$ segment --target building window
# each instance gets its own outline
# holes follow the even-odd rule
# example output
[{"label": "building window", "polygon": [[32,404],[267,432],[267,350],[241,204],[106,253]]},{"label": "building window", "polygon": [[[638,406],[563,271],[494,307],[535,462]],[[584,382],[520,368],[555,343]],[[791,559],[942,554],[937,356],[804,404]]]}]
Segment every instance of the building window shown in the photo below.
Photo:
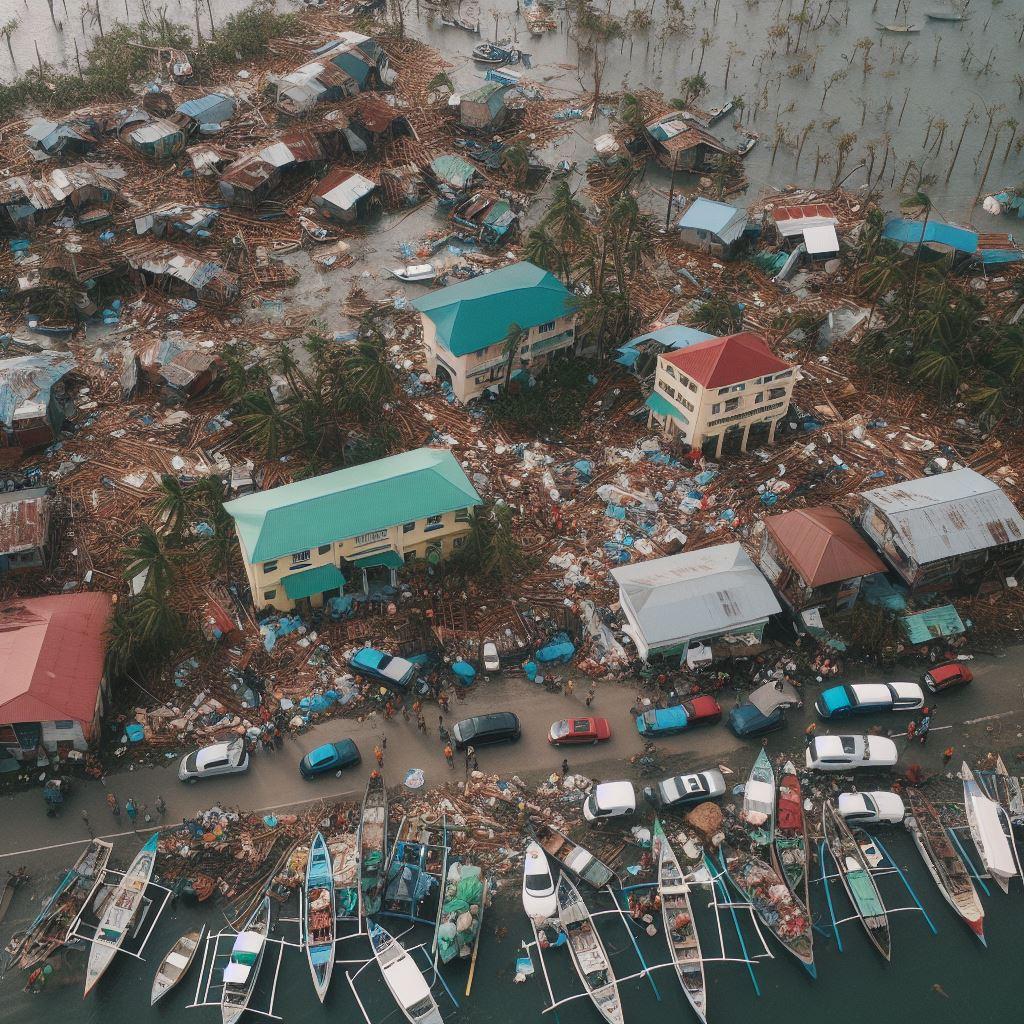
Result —
[{"label": "building window", "polygon": [[716,403],[712,405],[711,410],[712,414],[718,414],[721,410],[721,403]]},{"label": "building window", "polygon": [[272,573],[276,571],[278,566],[277,560],[274,560],[263,563],[263,573]]},{"label": "building window", "polygon": [[291,559],[293,565],[305,563],[310,560],[310,551],[309,549],[292,554]]},{"label": "building window", "polygon": [[470,509],[464,509],[456,511],[455,515],[455,522],[466,524],[471,523],[472,519],[472,513]]},{"label": "building window", "polygon": [[318,554],[323,555],[328,553],[331,551],[331,547],[330,543],[325,545],[320,545],[318,548]]},{"label": "building window", "polygon": [[404,535],[414,531],[416,524],[415,520],[404,524],[402,528]]},{"label": "building window", "polygon": [[729,399],[725,402],[725,411],[729,412],[734,410],[739,407],[740,398],[733,398]]},{"label": "building window", "polygon": [[758,392],[755,396],[755,404],[759,404],[763,402],[764,398],[764,392]]},{"label": "building window", "polygon": [[775,375],[774,379],[782,379],[790,377],[792,374],[792,369],[788,369]]},{"label": "building window", "polygon": [[70,720],[53,721],[53,725],[56,730],[61,730],[66,731],[74,729],[75,725],[75,721]]},{"label": "building window", "polygon": [[463,546],[465,541],[465,537],[460,536],[453,538],[452,545],[453,549],[457,549]]},{"label": "building window", "polygon": [[783,387],[779,388],[772,388],[769,390],[768,397],[771,400],[782,398],[786,393],[786,388]]},{"label": "building window", "polygon": [[537,327],[537,332],[540,334],[547,333],[551,331],[555,328],[556,323],[555,321],[552,321],[542,324]]},{"label": "building window", "polygon": [[264,601],[271,601],[275,599],[277,593],[276,589],[269,589],[264,592]]},{"label": "building window", "polygon": [[695,393],[697,392],[698,388],[696,383],[692,381],[687,381],[687,385],[690,390]]},{"label": "building window", "polygon": [[443,524],[441,515],[436,515],[434,516],[427,517],[424,532],[431,532],[442,528]]},{"label": "building window", "polygon": [[676,378],[676,373],[674,369],[671,364],[665,363],[665,371],[668,376],[672,378]]}]

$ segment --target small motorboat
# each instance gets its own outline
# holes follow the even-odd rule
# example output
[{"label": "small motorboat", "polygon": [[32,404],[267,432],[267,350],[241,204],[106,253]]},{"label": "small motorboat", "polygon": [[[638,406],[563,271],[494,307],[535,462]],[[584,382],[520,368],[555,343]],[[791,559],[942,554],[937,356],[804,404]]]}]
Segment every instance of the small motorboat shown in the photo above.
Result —
[{"label": "small motorboat", "polygon": [[548,861],[543,849],[538,842],[531,840],[526,847],[523,869],[522,900],[524,911],[532,919],[546,919],[554,917],[557,912],[557,904],[554,878]]},{"label": "small motorboat", "polygon": [[921,26],[916,24],[879,24],[877,27],[882,31],[890,33],[904,34],[911,33],[917,33],[921,31]]},{"label": "small motorboat", "polygon": [[756,135],[749,135],[737,148],[736,152],[739,157],[744,157],[756,146],[758,139]]},{"label": "small motorboat", "polygon": [[247,921],[244,929],[236,935],[228,963],[224,968],[221,1000],[222,1024],[236,1024],[245,1012],[252,997],[264,955],[271,917],[271,897],[267,894]]},{"label": "small motorboat", "polygon": [[326,227],[318,223],[307,217],[299,215],[298,220],[304,236],[310,240],[317,243],[325,243],[337,241],[340,237],[339,233],[333,232]]},{"label": "small motorboat", "polygon": [[437,276],[437,271],[432,264],[423,264],[421,265],[411,265],[399,268],[389,269],[389,273],[400,281],[413,283],[433,281]]},{"label": "small motorboat", "polygon": [[472,53],[472,59],[480,63],[499,65],[504,64],[514,64],[519,62],[521,55],[519,50],[504,43],[481,42],[474,47]]},{"label": "small motorboat", "polygon": [[928,20],[953,23],[964,22],[970,16],[964,13],[936,11],[926,11],[925,15]]},{"label": "small motorboat", "polygon": [[534,821],[533,825],[535,838],[547,854],[571,873],[597,889],[610,885],[616,878],[615,873],[612,869],[589,851],[546,822]]},{"label": "small motorboat", "polygon": [[988,873],[1004,892],[1008,892],[1009,882],[1021,873],[1017,860],[1012,828],[1008,815],[1000,804],[986,796],[969,766],[964,762],[961,767],[961,778],[963,783],[966,813],[972,837],[983,864]]},{"label": "small motorboat", "polygon": [[712,125],[726,117],[735,107],[734,101],[730,100],[724,104],[715,108],[708,112],[707,125]]},{"label": "small motorboat", "polygon": [[201,929],[193,930],[181,936],[161,961],[154,978],[151,993],[151,1005],[154,1005],[173,988],[182,981],[192,965],[206,931],[205,924]]},{"label": "small motorboat", "polygon": [[406,1019],[412,1024],[443,1024],[443,1018],[426,979],[409,952],[386,930],[371,920],[367,926],[373,953],[385,982]]}]

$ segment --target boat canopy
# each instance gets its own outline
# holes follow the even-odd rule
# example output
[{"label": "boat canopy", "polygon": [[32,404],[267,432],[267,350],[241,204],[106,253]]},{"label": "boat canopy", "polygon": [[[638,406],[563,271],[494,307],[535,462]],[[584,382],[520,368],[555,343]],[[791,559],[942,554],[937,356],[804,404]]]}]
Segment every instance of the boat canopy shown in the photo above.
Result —
[{"label": "boat canopy", "polygon": [[224,968],[223,978],[224,984],[241,985],[246,982],[252,969],[251,965],[235,962],[231,962]]},{"label": "boat canopy", "polygon": [[244,931],[237,934],[232,950],[232,962],[247,962],[243,957],[247,954],[257,955],[262,948],[266,937],[259,932],[249,931]]}]

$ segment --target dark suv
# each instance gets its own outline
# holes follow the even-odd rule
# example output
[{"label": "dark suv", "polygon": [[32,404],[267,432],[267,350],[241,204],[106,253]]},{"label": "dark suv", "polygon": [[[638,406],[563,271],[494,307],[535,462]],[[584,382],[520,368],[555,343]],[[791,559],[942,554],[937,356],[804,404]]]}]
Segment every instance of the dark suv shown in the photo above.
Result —
[{"label": "dark suv", "polygon": [[467,719],[457,723],[452,727],[451,734],[457,749],[463,750],[468,746],[478,746],[501,742],[514,742],[520,738],[521,728],[518,716],[511,712],[496,712]]}]

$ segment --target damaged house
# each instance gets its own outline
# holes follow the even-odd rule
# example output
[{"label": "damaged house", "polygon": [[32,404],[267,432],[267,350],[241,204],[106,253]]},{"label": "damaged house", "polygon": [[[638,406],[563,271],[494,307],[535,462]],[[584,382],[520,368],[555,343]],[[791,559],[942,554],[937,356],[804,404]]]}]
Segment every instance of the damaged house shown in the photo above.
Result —
[{"label": "damaged house", "polygon": [[240,295],[240,282],[238,276],[215,261],[203,259],[185,252],[166,247],[152,246],[132,251],[127,257],[129,265],[146,279],[156,281],[169,292],[190,294],[198,299],[219,302],[231,302]]},{"label": "damaged house", "polygon": [[33,118],[24,133],[36,155],[40,158],[64,156],[84,155],[96,148],[102,140],[102,127],[94,118],[69,116],[58,123],[44,118]]},{"label": "damaged house", "polygon": [[220,174],[219,187],[222,197],[231,205],[254,209],[271,195],[280,183],[284,174],[307,164],[324,160],[328,155],[317,136],[308,130],[294,129],[284,133],[275,141],[261,148],[243,153]]},{"label": "damaged house", "polygon": [[476,89],[461,96],[459,106],[459,118],[462,127],[479,131],[492,131],[501,128],[509,117],[509,109],[506,102],[506,95],[509,87],[505,84],[492,81],[485,83]]},{"label": "damaged house", "polygon": [[199,343],[187,341],[179,334],[174,333],[154,341],[139,353],[139,364],[146,381],[161,392],[162,401],[173,403],[181,402],[196,397],[205,391],[219,376],[224,366],[211,342]]},{"label": "damaged house", "polygon": [[175,112],[179,117],[187,119],[190,129],[205,134],[212,134],[218,131],[234,117],[237,104],[233,96],[220,93],[211,93],[180,103]]},{"label": "damaged house", "polygon": [[646,140],[658,163],[671,170],[690,172],[699,172],[714,169],[720,164],[722,157],[731,152],[729,148],[705,130],[687,121],[681,113],[674,112],[655,119],[645,125],[644,130]]},{"label": "damaged house", "polygon": [[968,467],[863,492],[860,496],[860,526],[912,593],[953,590],[978,591],[987,583],[998,589],[1007,577],[1018,577],[1024,564],[1024,520],[1012,502],[996,483]]},{"label": "damaged house", "polygon": [[87,227],[110,220],[112,203],[120,196],[119,181],[125,177],[124,169],[116,165],[104,166],[83,163],[64,168],[55,168],[36,181],[22,176],[0,180],[0,209],[13,228],[20,231],[26,231],[64,215],[73,218],[80,226]]},{"label": "damaged house", "polygon": [[11,492],[0,492],[0,578],[7,575],[41,568],[48,563],[51,537],[51,497],[47,488],[38,487]]},{"label": "damaged house", "polygon": [[68,413],[66,396],[62,381],[75,367],[75,359],[68,353],[46,350],[36,353],[0,360],[0,461],[4,461],[4,448],[14,455],[45,447],[58,436]]},{"label": "damaged house", "polygon": [[380,201],[374,182],[351,169],[340,167],[334,170],[315,187],[310,197],[310,204],[324,217],[334,222],[345,223],[363,222],[379,207]]},{"label": "damaged house", "polygon": [[126,131],[128,143],[134,151],[147,158],[159,161],[173,159],[184,151],[189,135],[184,126],[168,118],[157,117],[145,121]]}]

